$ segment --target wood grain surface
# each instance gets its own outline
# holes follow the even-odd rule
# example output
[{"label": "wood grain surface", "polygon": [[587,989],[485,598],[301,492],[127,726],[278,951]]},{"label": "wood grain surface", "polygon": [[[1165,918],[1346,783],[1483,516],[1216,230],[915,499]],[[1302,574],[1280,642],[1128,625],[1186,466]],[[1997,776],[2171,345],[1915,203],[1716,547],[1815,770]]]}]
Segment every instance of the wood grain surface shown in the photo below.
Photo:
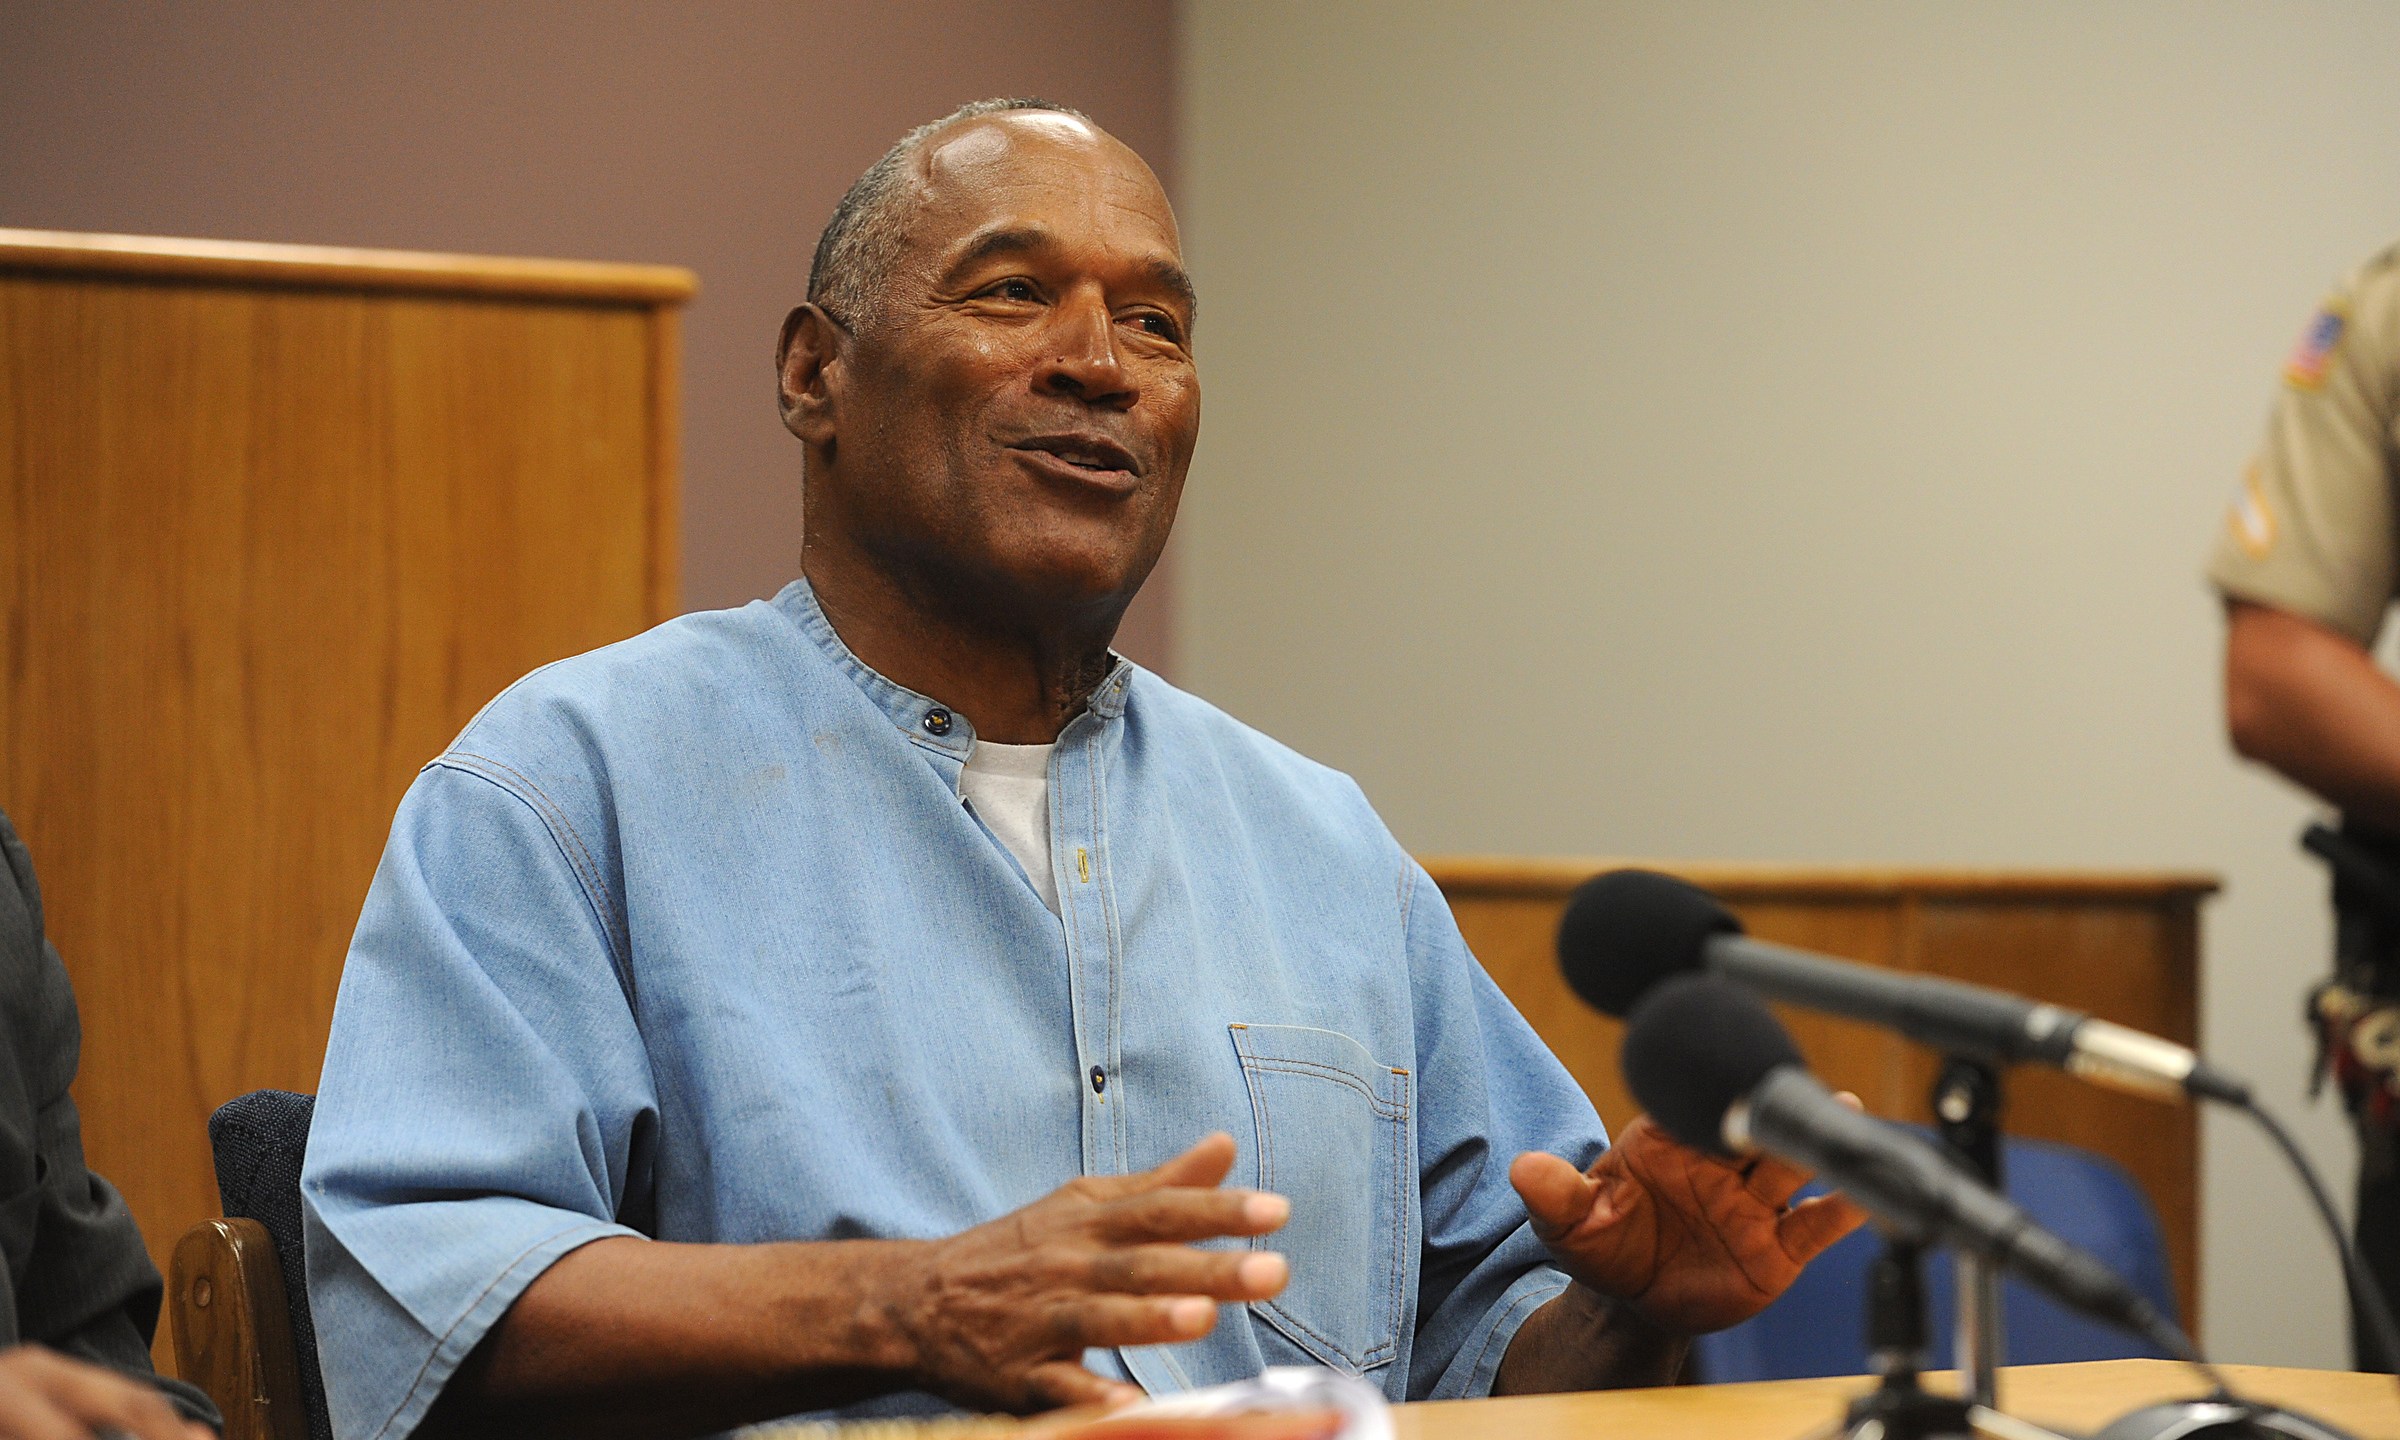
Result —
[{"label": "wood grain surface", "polygon": [[[673,315],[615,288],[587,302],[507,267],[486,286],[456,284],[482,261],[423,266],[425,284],[358,286],[351,270],[285,266],[267,283],[209,253],[177,259],[168,244],[97,246],[69,266],[53,236],[29,250],[0,241],[0,799],[32,849],[44,889],[49,930],[75,980],[85,1031],[78,1095],[90,1163],[121,1186],[163,1268],[174,1239],[218,1208],[204,1125],[214,1106],[254,1087],[314,1090],[343,955],[397,802],[415,772],[498,690],[534,666],[635,633],[675,608]],[[387,283],[417,262],[404,255],[373,262]]]},{"label": "wood grain surface", "polygon": [[1905,897],[1972,900],[2056,899],[2090,895],[2119,900],[2203,897],[2221,888],[2218,878],[2208,873],[2176,870],[2120,871],[1849,865],[1570,856],[1444,855],[1424,861],[1446,888],[1452,884],[1484,894],[1564,899],[1583,881],[1605,870],[1637,865],[1668,870],[1730,901],[1751,902],[1797,898],[1814,904],[1835,897],[1862,900],[1894,900]]},{"label": "wood grain surface", "polygon": [[[1618,1070],[1623,1024],[1596,1013],[1574,996],[1560,975],[1554,946],[1558,919],[1575,884],[1607,869],[1637,864],[1682,875],[1721,897],[1760,938],[1899,970],[1941,975],[2017,991],[2190,1045],[2198,1039],[2198,904],[2217,887],[2213,877],[2186,873],[2015,872],[1741,865],[1601,859],[1435,857],[1424,863],[1450,903],[1469,946],[1614,1126],[1638,1113]],[[2084,1146],[2118,1161],[2142,1184],[2158,1210],[2186,1327],[2197,1331],[2200,1314],[2197,1117],[2195,1111],[2098,1088],[2042,1067],[2021,1066],[2009,1073],[2005,1124],[2010,1133]],[[1880,1029],[1778,1005],[1777,1012],[1828,1084],[1854,1091],[1876,1114],[1928,1124],[1937,1057]]]},{"label": "wood grain surface", "polygon": [[[1394,1413],[1397,1440],[1797,1440],[1837,1420],[1849,1398],[1873,1384],[1864,1377],[1428,1403],[1398,1407]],[[2193,1373],[2170,1361],[2130,1360],[2003,1369],[1999,1397],[2003,1412],[2071,1433],[2088,1433],[2142,1406],[2173,1398],[2194,1398],[2207,1392]],[[2390,1376],[2229,1365],[2224,1370],[2238,1393],[2296,1408],[2363,1437],[2400,1437],[2400,1390]],[[1954,1377],[1935,1376],[1937,1386]]]},{"label": "wood grain surface", "polygon": [[626,304],[645,308],[687,302],[698,288],[693,273],[677,267],[441,254],[420,252],[0,228],[0,248],[10,269],[58,274],[222,283],[252,288],[287,286],[319,290],[397,291]]},{"label": "wood grain surface", "polygon": [[224,1418],[223,1440],[306,1440],[307,1431],[283,1274],[266,1229],[253,1220],[216,1218],[194,1227],[176,1244],[168,1274],[167,1312],[171,1314],[177,1373],[209,1395]]}]

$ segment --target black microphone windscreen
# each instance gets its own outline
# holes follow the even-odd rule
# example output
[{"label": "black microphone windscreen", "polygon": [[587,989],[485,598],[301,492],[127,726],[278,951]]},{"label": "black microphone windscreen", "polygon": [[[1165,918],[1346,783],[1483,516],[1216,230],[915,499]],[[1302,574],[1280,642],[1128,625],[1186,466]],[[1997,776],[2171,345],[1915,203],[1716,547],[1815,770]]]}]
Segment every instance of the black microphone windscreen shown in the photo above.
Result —
[{"label": "black microphone windscreen", "polygon": [[1722,1137],[1723,1116],[1731,1106],[1749,1096],[1770,1071],[1782,1065],[1805,1066],[1797,1046],[1764,1003],[1738,983],[1708,975],[1679,975],[1664,979],[1635,1007],[1622,1048],[1622,1066],[1629,1090],[1645,1111],[1675,1139],[1688,1146],[1721,1155],[1729,1153]]},{"label": "black microphone windscreen", "polygon": [[1669,975],[1699,968],[1705,942],[1716,935],[1741,933],[1741,922],[1706,892],[1678,878],[1650,871],[1625,869],[1599,875],[1577,888],[1562,917],[1556,942],[1562,970],[1572,989],[1587,1003],[1612,1016],[1624,1018],[1651,987]]}]

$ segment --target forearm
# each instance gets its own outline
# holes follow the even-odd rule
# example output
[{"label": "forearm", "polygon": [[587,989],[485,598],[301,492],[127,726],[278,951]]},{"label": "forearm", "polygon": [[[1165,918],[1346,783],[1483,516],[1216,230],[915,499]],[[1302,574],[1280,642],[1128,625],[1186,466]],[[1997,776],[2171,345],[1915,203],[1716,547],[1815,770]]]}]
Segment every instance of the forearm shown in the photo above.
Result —
[{"label": "forearm", "polygon": [[1515,1334],[1494,1378],[1493,1394],[1529,1394],[1659,1385],[1673,1382],[1688,1347],[1688,1338],[1661,1329],[1642,1319],[1630,1305],[1576,1282],[1526,1319]]},{"label": "forearm", "polygon": [[2348,813],[2389,828],[2400,829],[2400,685],[2378,668],[2369,654],[2349,638],[2296,615],[2238,601],[2227,608],[2226,703],[2229,735],[2239,753],[2270,767]]},{"label": "forearm", "polygon": [[802,1410],[834,1406],[907,1386],[911,1355],[885,1307],[921,1247],[912,1242],[821,1242],[747,1246],[670,1244],[616,1236],[571,1251],[528,1287],[453,1379],[425,1430],[428,1435],[662,1435],[707,1433]]}]

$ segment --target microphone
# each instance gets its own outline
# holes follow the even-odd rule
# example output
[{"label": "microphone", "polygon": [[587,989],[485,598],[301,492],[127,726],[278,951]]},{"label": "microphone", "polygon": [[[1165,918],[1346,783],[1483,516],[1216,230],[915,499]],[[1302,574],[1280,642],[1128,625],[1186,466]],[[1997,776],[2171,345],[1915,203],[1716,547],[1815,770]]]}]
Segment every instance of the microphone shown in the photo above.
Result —
[{"label": "microphone", "polygon": [[1588,1004],[1623,1018],[1656,983],[1679,972],[1702,971],[1739,981],[1772,999],[1889,1028],[1925,1045],[1998,1063],[2038,1061],[2105,1085],[2158,1099],[2207,1098],[2247,1107],[2251,1095],[2245,1081],[2212,1067],[2187,1047],[2088,1015],[1966,982],[1883,970],[1748,938],[1737,918],[1703,890],[1663,873],[1626,869],[1600,875],[1578,887],[1561,920],[1557,948],[1566,980]]},{"label": "microphone", "polygon": [[1761,1001],[1730,979],[1700,975],[1668,977],[1636,1005],[1622,1051],[1623,1072],[1633,1095],[1670,1136],[1687,1145],[1725,1158],[1760,1150],[1817,1173],[1869,1211],[1886,1230],[1913,1244],[1948,1243],[2007,1266],[2070,1306],[2144,1336],[2169,1354],[2197,1360],[2190,1342],[2148,1302],[2092,1256],[2043,1228],[2015,1204],[1981,1184],[1923,1140],[1844,1105],[1810,1072],[1792,1039]]}]

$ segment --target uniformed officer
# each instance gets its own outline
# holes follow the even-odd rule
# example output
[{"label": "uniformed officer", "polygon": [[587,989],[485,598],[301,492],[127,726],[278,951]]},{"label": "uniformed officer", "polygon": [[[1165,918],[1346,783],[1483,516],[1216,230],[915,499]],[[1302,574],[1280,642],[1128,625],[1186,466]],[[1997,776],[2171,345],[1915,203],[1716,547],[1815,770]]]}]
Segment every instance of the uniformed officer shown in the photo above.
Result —
[{"label": "uniformed officer", "polygon": [[[2336,867],[2336,973],[2311,1002],[2331,1071],[2340,1082],[2362,1142],[2356,1230],[2361,1255],[2387,1295],[2400,1295],[2400,1029],[2400,686],[2370,656],[2400,580],[2400,516],[2393,493],[2400,469],[2400,245],[2361,266],[2318,310],[2286,363],[2264,443],[2249,466],[2207,572],[2227,606],[2226,716],[2233,747],[2317,794],[2341,810],[2347,867]],[[2379,1355],[2354,1314],[2353,1341],[2360,1369],[2391,1370],[2393,1357]]]}]

